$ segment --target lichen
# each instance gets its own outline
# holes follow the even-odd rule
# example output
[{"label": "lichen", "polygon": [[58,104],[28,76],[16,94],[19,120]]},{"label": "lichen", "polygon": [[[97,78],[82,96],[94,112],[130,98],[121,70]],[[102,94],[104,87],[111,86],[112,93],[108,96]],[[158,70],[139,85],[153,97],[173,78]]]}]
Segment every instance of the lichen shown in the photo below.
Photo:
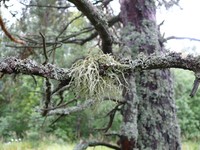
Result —
[{"label": "lichen", "polygon": [[75,94],[76,95],[81,97],[85,99],[91,98],[97,100],[101,100],[105,98],[106,97],[110,99],[113,98],[117,98],[121,96],[121,93],[123,85],[122,80],[124,75],[124,71],[128,66],[119,62],[115,60],[113,56],[108,54],[104,54],[101,52],[95,53],[96,54],[91,53],[84,59],[80,60],[73,64],[70,70],[69,76],[71,77],[71,81],[70,83],[71,89]]},{"label": "lichen", "polygon": [[[137,55],[141,52],[145,52],[143,53],[148,54],[155,52],[157,53],[157,51],[159,48],[158,37],[158,33],[155,22],[151,20],[149,20],[145,19],[141,21],[142,30],[139,30],[138,32],[137,28],[130,23],[131,24],[126,25],[121,32],[122,42],[126,44],[126,47],[122,47],[122,52],[124,57],[131,56],[132,59],[137,59]],[[151,49],[148,48],[151,47]]]},{"label": "lichen", "polygon": [[131,139],[137,139],[138,135],[138,131],[136,121],[136,119],[133,124],[133,122],[129,122],[123,123],[121,127],[121,132],[124,134],[122,135],[128,136],[126,137],[130,140]]}]

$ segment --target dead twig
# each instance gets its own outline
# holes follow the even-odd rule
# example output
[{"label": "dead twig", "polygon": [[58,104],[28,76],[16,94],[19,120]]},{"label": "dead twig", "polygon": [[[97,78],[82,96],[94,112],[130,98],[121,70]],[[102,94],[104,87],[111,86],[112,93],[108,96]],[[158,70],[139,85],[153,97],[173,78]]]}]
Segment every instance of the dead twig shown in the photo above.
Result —
[{"label": "dead twig", "polygon": [[46,47],[46,42],[45,37],[40,31],[41,38],[42,36],[43,44],[43,50],[45,58],[45,62],[42,64],[44,65],[48,63],[48,59]]}]

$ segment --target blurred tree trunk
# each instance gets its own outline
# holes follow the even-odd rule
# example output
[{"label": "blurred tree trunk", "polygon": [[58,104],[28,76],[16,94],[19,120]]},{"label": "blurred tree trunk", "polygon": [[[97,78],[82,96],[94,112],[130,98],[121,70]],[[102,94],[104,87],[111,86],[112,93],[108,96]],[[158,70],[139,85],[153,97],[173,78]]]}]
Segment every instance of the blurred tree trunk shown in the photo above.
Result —
[{"label": "blurred tree trunk", "polygon": [[[136,75],[130,74],[127,78],[131,90],[124,89],[124,98],[127,102],[127,104],[122,111],[123,119],[121,142],[121,149],[126,150],[138,149],[159,150],[163,149],[170,150],[176,150],[181,149],[180,142],[180,130],[177,122],[175,102],[173,98],[173,91],[171,75],[169,69],[158,70],[142,71]],[[124,27],[122,35],[123,41],[126,42],[127,48],[123,52],[125,56],[129,56],[133,59],[137,57],[139,53],[143,55],[149,55],[153,53],[160,54],[165,53],[163,46],[159,41],[159,32],[156,23],[156,8],[154,0],[121,0],[121,17]]]}]

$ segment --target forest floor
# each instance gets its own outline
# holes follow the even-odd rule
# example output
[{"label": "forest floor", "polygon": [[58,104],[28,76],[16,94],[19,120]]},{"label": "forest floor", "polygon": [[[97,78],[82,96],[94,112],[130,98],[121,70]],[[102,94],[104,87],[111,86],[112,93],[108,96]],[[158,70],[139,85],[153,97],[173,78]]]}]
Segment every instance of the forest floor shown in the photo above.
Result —
[{"label": "forest floor", "polygon": [[[36,144],[32,143],[34,142],[30,142],[22,141],[24,142],[20,142],[4,143],[0,143],[0,150],[73,150],[74,144],[60,144],[52,142],[40,142]],[[190,141],[191,142],[184,142],[182,146],[183,150],[200,150],[200,141],[199,143],[195,143]],[[99,146],[95,148],[89,148],[86,150],[112,150],[104,147]]]}]

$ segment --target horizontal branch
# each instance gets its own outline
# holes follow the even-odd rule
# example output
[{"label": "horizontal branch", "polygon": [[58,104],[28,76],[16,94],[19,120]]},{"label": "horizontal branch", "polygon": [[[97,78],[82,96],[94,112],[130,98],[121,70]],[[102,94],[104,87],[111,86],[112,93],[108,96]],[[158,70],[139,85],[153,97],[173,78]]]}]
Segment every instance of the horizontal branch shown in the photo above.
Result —
[{"label": "horizontal branch", "polygon": [[121,149],[119,147],[108,143],[102,142],[90,142],[88,143],[89,147],[102,146],[104,146],[112,149],[119,150]]},{"label": "horizontal branch", "polygon": [[22,2],[20,2],[21,4],[27,7],[34,7],[47,8],[51,8],[62,9],[66,9],[70,7],[72,6],[68,4],[65,6],[55,6],[47,4],[47,5],[31,4],[28,4],[28,5]]},{"label": "horizontal branch", "polygon": [[[138,58],[132,61],[131,60],[125,61],[121,61],[121,63],[126,65],[121,65],[121,67],[123,67],[124,72],[130,72],[128,71],[134,72],[142,70],[158,69],[173,68],[180,68],[190,70],[194,72],[195,72],[197,80],[198,79],[200,78],[200,64],[200,56],[195,56],[197,57],[191,56],[193,55],[184,56],[180,53],[167,53],[169,54],[164,54],[160,56],[155,55],[153,54],[149,56],[146,56],[143,54],[138,55]],[[57,80],[62,82],[60,83],[66,83],[63,85],[69,85],[69,84],[71,80],[70,73],[71,75],[70,69],[67,69],[59,68],[54,65],[48,63],[45,65],[38,64],[34,61],[28,59],[22,60],[12,57],[7,57],[9,58],[1,59],[0,62],[0,71],[4,74],[20,74],[18,73],[29,75],[34,75]],[[46,115],[68,115],[72,113],[81,111],[92,106],[92,105],[96,103],[96,100],[89,99],[80,104],[76,106],[64,108],[60,108],[49,110],[48,111]],[[115,70],[117,66],[116,65],[111,63],[112,64],[99,64],[99,76],[100,75],[106,76],[106,70]],[[196,89],[192,94],[193,97],[196,91]],[[104,74],[100,74],[101,73],[103,69]],[[42,113],[43,110],[37,110]]]},{"label": "horizontal branch", "polygon": [[133,61],[132,62],[130,69],[135,70],[139,69],[140,70],[160,69],[173,68],[177,68],[190,70],[195,72],[200,71],[200,56],[195,57],[191,55],[184,56],[180,53],[170,53],[168,54],[167,54],[159,56],[153,55],[155,54],[148,56],[139,56],[139,58]]},{"label": "horizontal branch", "polygon": [[53,79],[60,81],[64,81],[69,79],[68,73],[70,72],[67,69],[59,68],[54,65],[50,64],[49,63],[45,65],[37,64],[35,61],[27,59],[24,60],[18,59],[14,57],[7,57],[9,58],[1,59],[0,62],[0,72],[4,73],[5,74],[20,74],[18,73],[29,75],[36,75],[42,77]]},{"label": "horizontal branch", "polygon": [[85,150],[89,147],[102,146],[104,146],[112,149],[119,150],[121,149],[119,147],[105,142],[93,141],[82,141],[84,140],[80,141],[75,147],[74,150]]},{"label": "horizontal branch", "polygon": [[[195,57],[191,55],[185,56],[187,57],[184,56],[180,53],[171,53],[159,56],[154,55],[146,56],[139,55],[138,58],[132,61],[128,61],[128,63],[124,62],[120,62],[126,64],[129,66],[127,70],[137,71],[138,70],[161,69],[170,68],[178,68],[190,70],[195,72],[200,71],[200,56]],[[71,72],[67,69],[60,68],[48,63],[47,65],[37,64],[35,61],[27,59],[24,60],[18,59],[14,57],[9,57],[0,60],[0,72],[4,73],[5,74],[16,74],[20,73],[28,75],[35,75],[60,81],[70,80],[69,74]],[[115,66],[110,65],[106,67],[111,68],[116,67],[117,66]],[[106,65],[102,65],[100,66],[104,66]],[[101,70],[104,68],[100,68]]]},{"label": "horizontal branch", "polygon": [[164,42],[165,42],[169,40],[174,40],[172,39],[179,40],[188,40],[200,42],[200,39],[187,37],[181,37],[171,36],[166,38],[165,37]]},{"label": "horizontal branch", "polygon": [[[87,100],[81,104],[76,105],[78,106],[74,106],[67,108],[63,108],[52,110],[51,110],[46,114],[50,116],[51,115],[69,115],[73,113],[82,111],[90,107],[94,104],[96,103],[96,101],[91,99]],[[39,110],[38,110],[39,112],[41,111]]]},{"label": "horizontal branch", "polygon": [[[121,65],[121,67],[124,67],[123,70],[125,72],[133,71],[134,72],[142,70],[159,69],[174,68],[178,68],[190,70],[194,72],[198,75],[196,78],[200,79],[199,73],[200,75],[200,56],[191,56],[193,55],[184,56],[180,53],[167,53],[169,54],[164,54],[160,56],[155,55],[153,54],[149,56],[146,56],[142,54],[139,55],[138,58],[132,61],[119,61],[122,63],[126,65]],[[54,65],[48,63],[45,65],[38,64],[34,61],[27,59],[23,60],[12,57],[8,57],[0,60],[0,71],[4,74],[20,74],[18,73],[29,75],[36,75],[42,77],[53,79],[60,81],[66,84],[63,85],[67,85],[70,83],[71,79],[70,74],[71,74],[70,69],[67,69],[59,68]],[[62,114],[67,115],[71,113],[83,110],[89,107],[96,102],[93,100],[88,100],[79,105],[69,108],[60,108],[56,110],[50,110],[47,115],[54,115],[52,114],[60,115]],[[107,71],[105,70],[116,70],[116,64],[99,64],[99,62],[98,61],[99,67],[98,65],[99,71],[99,75],[106,76]],[[101,73],[103,69],[104,70],[102,75]]]}]

